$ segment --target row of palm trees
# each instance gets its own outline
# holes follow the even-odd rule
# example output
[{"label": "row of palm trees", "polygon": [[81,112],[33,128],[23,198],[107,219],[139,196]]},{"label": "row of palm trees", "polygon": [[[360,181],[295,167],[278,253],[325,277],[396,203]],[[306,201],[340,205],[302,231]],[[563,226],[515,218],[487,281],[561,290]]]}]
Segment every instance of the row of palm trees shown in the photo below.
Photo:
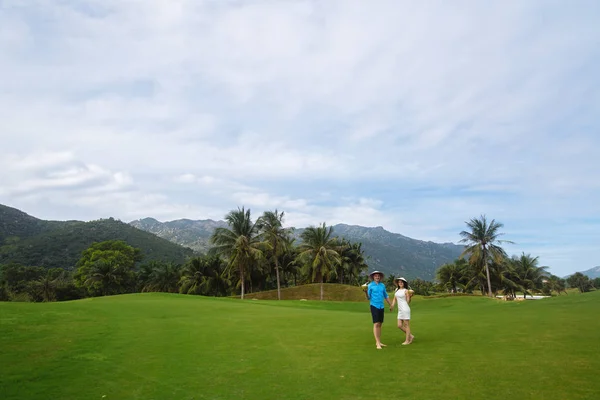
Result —
[{"label": "row of palm trees", "polygon": [[225,296],[229,294],[230,290],[231,282],[225,274],[225,263],[219,256],[201,256],[192,258],[182,266],[167,262],[152,262],[141,266],[137,274],[137,285],[136,290],[142,292],[155,292],[178,293],[214,296]]},{"label": "row of palm trees", "polygon": [[229,212],[225,217],[228,227],[216,229],[210,239],[212,247],[208,254],[221,255],[227,262],[224,273],[240,287],[242,300],[246,294],[246,282],[252,282],[253,275],[262,275],[274,272],[279,300],[281,296],[282,267],[288,271],[296,269],[305,278],[304,282],[320,283],[320,297],[323,298],[323,283],[334,281],[341,283],[357,284],[368,268],[360,243],[351,243],[333,235],[333,227],[324,224],[306,228],[300,235],[301,243],[295,247],[292,228],[283,228],[284,213],[277,210],[264,212],[256,221],[252,221],[250,209],[246,210],[242,207]]},{"label": "row of palm trees", "polygon": [[[361,244],[349,242],[334,235],[333,228],[323,224],[307,228],[300,233],[301,244],[296,245],[293,229],[283,227],[284,213],[277,210],[264,212],[256,221],[252,220],[250,209],[239,208],[228,213],[225,217],[229,227],[216,229],[210,239],[212,247],[208,255],[192,258],[182,266],[167,262],[153,262],[134,269],[132,260],[131,268],[108,268],[110,263],[102,260],[91,264],[83,286],[91,285],[96,293],[81,293],[81,285],[73,285],[73,275],[66,272],[48,271],[36,267],[6,266],[2,269],[3,288],[10,293],[29,292],[44,300],[74,298],[79,295],[115,294],[136,291],[153,291],[220,296],[232,295],[240,290],[242,300],[249,288],[251,292],[277,288],[277,298],[281,300],[281,287],[310,283],[320,283],[320,296],[322,300],[324,283],[362,284],[366,279],[367,266]],[[437,283],[450,292],[479,290],[493,297],[499,292],[512,297],[518,292],[528,295],[537,292],[565,292],[566,281],[546,272],[548,267],[540,266],[538,258],[524,253],[519,256],[508,257],[501,245],[512,241],[500,240],[502,224],[482,216],[466,222],[468,229],[459,233],[466,248],[458,259],[439,268],[437,272]],[[412,286],[424,294],[434,289],[434,283],[413,281]],[[570,283],[584,291],[593,286],[580,279],[575,282],[576,275]],[[390,275],[388,285],[393,288],[393,275]]]},{"label": "row of palm trees", "polygon": [[437,271],[437,279],[446,289],[454,293],[458,290],[470,291],[477,289],[491,297],[500,292],[507,296],[515,297],[517,292],[522,292],[524,296],[536,292],[556,291],[560,293],[565,291],[565,281],[547,272],[548,267],[539,265],[538,257],[523,253],[519,256],[508,257],[501,245],[514,242],[500,239],[503,234],[499,231],[504,225],[494,220],[488,221],[484,214],[478,218],[474,218],[466,223],[468,230],[460,232],[461,242],[465,244],[465,249],[459,258],[453,263],[443,265]]},{"label": "row of palm trees", "polygon": [[516,297],[517,292],[523,293],[524,297],[537,293],[544,293],[548,294],[553,291],[560,293],[565,292],[566,285],[564,280],[547,272],[547,267],[538,265],[538,257],[533,257],[529,254],[523,253],[519,256],[506,257],[498,261],[494,261],[488,264],[486,268],[482,268],[481,264],[468,262],[465,258],[456,260],[452,263],[442,265],[437,271],[437,280],[448,292],[455,293],[459,291],[468,292],[478,290],[489,295],[491,289],[492,297],[500,293],[510,298]]},{"label": "row of palm trees", "polygon": [[[300,235],[301,243],[295,246],[292,229],[283,227],[284,212],[266,211],[256,221],[252,220],[250,210],[239,208],[228,213],[225,217],[229,227],[216,229],[210,240],[214,247],[208,253],[216,257],[202,270],[193,267],[194,259],[185,269],[181,282],[187,282],[180,287],[180,292],[195,292],[200,288],[214,287],[219,294],[228,286],[239,288],[243,300],[248,283],[251,289],[266,290],[265,284],[274,277],[279,300],[281,296],[282,279],[285,286],[289,285],[293,276],[293,284],[302,283],[321,283],[321,298],[323,298],[323,283],[330,282],[354,284],[361,283],[365,278],[364,272],[368,269],[360,243],[350,243],[333,235],[333,228],[325,225],[308,227]],[[479,290],[491,296],[501,292],[513,298],[520,291],[525,295],[540,291],[565,292],[565,281],[548,273],[546,267],[538,265],[538,258],[524,253],[520,256],[508,257],[501,245],[513,242],[500,239],[502,224],[483,215],[466,222],[468,229],[459,233],[466,248],[455,262],[443,265],[437,272],[437,281],[451,292]],[[193,278],[194,274],[211,278],[211,283]]]}]

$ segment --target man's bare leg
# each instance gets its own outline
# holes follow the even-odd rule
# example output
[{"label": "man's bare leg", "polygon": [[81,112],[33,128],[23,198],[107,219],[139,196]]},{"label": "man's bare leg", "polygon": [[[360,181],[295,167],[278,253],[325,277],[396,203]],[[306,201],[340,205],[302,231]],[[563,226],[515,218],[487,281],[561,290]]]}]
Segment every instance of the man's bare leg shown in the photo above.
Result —
[{"label": "man's bare leg", "polygon": [[381,342],[381,337],[382,325],[383,324],[379,323],[378,330],[379,342],[382,347],[386,347],[386,345]]},{"label": "man's bare leg", "polygon": [[381,348],[386,346],[385,344],[381,343],[381,323],[375,323],[373,328],[374,336],[376,341],[376,345],[377,349],[381,349]]}]

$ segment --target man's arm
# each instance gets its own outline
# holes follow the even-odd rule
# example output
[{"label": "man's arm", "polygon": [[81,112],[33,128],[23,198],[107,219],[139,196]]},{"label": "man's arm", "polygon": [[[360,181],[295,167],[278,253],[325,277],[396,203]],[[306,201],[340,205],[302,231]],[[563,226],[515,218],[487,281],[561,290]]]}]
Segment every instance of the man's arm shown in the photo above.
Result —
[{"label": "man's arm", "polygon": [[391,302],[390,302],[389,298],[390,297],[386,298],[386,300],[388,304],[390,307],[391,309],[393,307]]},{"label": "man's arm", "polygon": [[389,297],[387,293],[387,291],[384,286],[384,297],[391,309],[392,305],[391,301],[390,303]]}]

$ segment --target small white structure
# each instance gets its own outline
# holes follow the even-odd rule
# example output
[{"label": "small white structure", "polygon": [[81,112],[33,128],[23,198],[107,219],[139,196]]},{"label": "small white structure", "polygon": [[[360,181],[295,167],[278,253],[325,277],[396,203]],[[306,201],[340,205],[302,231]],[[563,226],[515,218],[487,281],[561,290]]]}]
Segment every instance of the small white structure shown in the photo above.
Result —
[{"label": "small white structure", "polygon": [[522,295],[517,295],[516,297],[512,297],[509,299],[508,296],[497,295],[497,298],[500,298],[505,300],[514,300],[518,301],[523,300],[537,300],[551,297],[552,296],[532,295],[527,295],[524,299]]}]

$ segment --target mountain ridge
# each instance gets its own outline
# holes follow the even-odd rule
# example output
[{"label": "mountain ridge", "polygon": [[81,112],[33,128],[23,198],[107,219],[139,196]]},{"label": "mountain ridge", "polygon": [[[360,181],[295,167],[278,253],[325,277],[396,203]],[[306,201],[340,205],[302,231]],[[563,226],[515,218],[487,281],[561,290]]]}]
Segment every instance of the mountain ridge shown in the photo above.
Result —
[{"label": "mountain ridge", "polygon": [[596,266],[584,271],[581,271],[582,274],[587,276],[591,279],[600,278],[600,266]]},{"label": "mountain ridge", "polygon": [[[90,242],[74,244],[91,231],[96,231],[94,241],[111,240],[135,241],[131,245],[144,247],[143,253],[147,255],[143,262],[155,260],[167,260],[179,262],[193,255],[193,249],[199,252],[206,252],[210,246],[209,238],[216,227],[227,227],[226,221],[207,219],[200,220],[182,219],[163,222],[151,217],[143,218],[126,223],[110,218],[86,222],[73,220],[63,221],[41,220],[15,208],[0,204],[0,263],[15,262],[48,267],[72,267],[80,255],[83,246],[89,246]],[[454,261],[462,251],[462,246],[449,242],[439,243],[414,239],[398,233],[389,232],[381,226],[367,227],[340,223],[333,226],[335,235],[343,237],[352,242],[361,242],[370,270],[380,270],[388,274],[404,275],[408,279],[420,278],[430,280],[435,279],[435,272],[440,265]],[[592,279],[600,277],[600,265],[581,272]],[[298,239],[304,228],[297,228],[293,236]],[[143,231],[150,236],[141,237],[135,230]],[[52,258],[62,257],[64,262],[59,263]],[[165,242],[178,247],[166,248]]]},{"label": "mountain ridge", "polygon": [[171,261],[177,263],[182,263],[194,254],[192,249],[183,247],[149,232],[143,231],[121,221],[110,218],[86,222],[78,221],[48,221],[39,219],[14,208],[6,206],[0,204],[0,264],[7,263],[15,263],[32,266],[40,266],[48,268],[59,268],[72,269],[80,258],[82,252],[95,242],[110,240],[122,240],[134,247],[140,248],[143,258],[142,262],[157,261]]},{"label": "mountain ridge", "polygon": [[[404,235],[387,231],[382,226],[368,227],[340,223],[333,226],[334,235],[342,237],[352,242],[361,242],[370,270],[379,270],[388,274],[402,275],[409,279],[419,278],[427,280],[434,279],[437,268],[445,263],[452,262],[461,254],[464,247],[451,243],[438,243],[410,238]],[[216,227],[227,227],[227,222],[208,219],[202,220],[181,219],[161,222],[149,217],[131,221],[131,225],[139,229],[146,230],[166,239],[191,248],[199,252],[205,252],[210,248],[209,237]],[[293,237],[299,240],[302,232],[305,228],[294,228]]]}]

